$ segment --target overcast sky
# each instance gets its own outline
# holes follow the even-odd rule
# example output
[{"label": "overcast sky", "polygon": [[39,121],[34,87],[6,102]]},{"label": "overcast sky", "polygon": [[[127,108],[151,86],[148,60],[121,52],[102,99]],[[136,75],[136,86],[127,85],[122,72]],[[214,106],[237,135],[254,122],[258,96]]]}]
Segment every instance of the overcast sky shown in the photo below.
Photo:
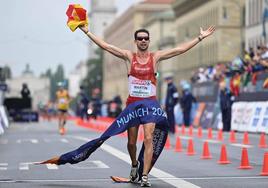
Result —
[{"label": "overcast sky", "polygon": [[[28,63],[36,76],[50,68],[54,71],[56,67],[59,63],[63,64],[65,68],[65,72],[68,73],[82,60],[86,60],[88,55],[87,48],[87,38],[79,31],[72,33],[66,25],[67,17],[65,13],[69,4],[74,4],[78,3],[88,9],[89,5],[89,0],[8,0],[1,0],[0,23],[1,23],[0,36],[0,67],[7,64],[11,67],[13,75],[16,76],[20,75],[24,69],[26,64]],[[141,0],[117,0],[117,7],[120,14],[131,5]]]}]

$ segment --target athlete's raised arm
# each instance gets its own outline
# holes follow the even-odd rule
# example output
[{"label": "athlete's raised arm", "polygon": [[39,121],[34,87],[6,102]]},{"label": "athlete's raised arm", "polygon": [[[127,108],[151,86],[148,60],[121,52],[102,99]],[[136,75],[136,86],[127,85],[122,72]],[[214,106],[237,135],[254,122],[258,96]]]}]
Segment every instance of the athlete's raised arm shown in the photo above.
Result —
[{"label": "athlete's raised arm", "polygon": [[86,26],[80,26],[79,28],[96,44],[101,48],[122,59],[126,60],[130,60],[131,58],[131,52],[128,50],[121,49],[113,45],[109,44],[100,38],[91,33]]},{"label": "athlete's raised arm", "polygon": [[156,62],[158,62],[162,60],[168,59],[181,54],[187,51],[193,47],[205,38],[209,36],[215,31],[215,27],[214,26],[210,26],[207,30],[204,31],[201,27],[199,36],[188,42],[181,44],[178,46],[174,48],[165,50],[162,50],[155,52],[155,58]]}]

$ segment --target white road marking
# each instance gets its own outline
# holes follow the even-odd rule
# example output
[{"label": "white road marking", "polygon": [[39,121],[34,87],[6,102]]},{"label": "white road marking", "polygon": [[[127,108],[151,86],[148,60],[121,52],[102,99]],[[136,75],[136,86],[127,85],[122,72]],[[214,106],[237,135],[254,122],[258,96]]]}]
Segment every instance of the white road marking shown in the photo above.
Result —
[{"label": "white road marking", "polygon": [[58,168],[58,166],[54,164],[46,164],[47,168],[50,170],[57,170]]},{"label": "white road marking", "polygon": [[101,161],[97,160],[98,161],[86,161],[79,164],[71,165],[70,166],[71,168],[78,169],[93,169],[106,168],[110,168],[109,166],[105,164]]},{"label": "white road marking", "polygon": [[63,138],[59,140],[64,143],[69,143],[69,141],[67,139]]},{"label": "white road marking", "polygon": [[7,170],[8,163],[0,163],[0,170]]},{"label": "white road marking", "polygon": [[8,142],[8,140],[6,139],[1,139],[0,142],[0,144],[7,144]]},{"label": "white road marking", "polygon": [[[21,180],[23,179],[17,180],[8,179],[6,180],[0,180],[0,183],[7,183],[26,182],[102,182],[111,181],[111,179],[109,178],[101,178],[97,179],[95,178],[93,179],[27,179]],[[247,177],[193,177],[185,178],[183,179],[192,180],[220,180],[239,179],[267,179],[267,177],[263,176],[251,176]],[[176,178],[168,178],[162,177],[162,179],[173,180],[178,179]],[[157,181],[160,179],[156,178],[150,178],[151,181]]]},{"label": "white road marking", "polygon": [[254,147],[252,145],[248,145],[235,143],[234,144],[230,144],[230,145],[238,147],[250,148]]},{"label": "white road marking", "polygon": [[187,140],[192,139],[192,137],[186,136],[178,136],[182,139]]},{"label": "white road marking", "polygon": [[[168,173],[154,167],[153,168],[149,174],[175,187],[180,188],[200,188],[200,187],[184,180],[176,177]],[[102,144],[101,148],[105,151],[118,158],[128,163],[129,164],[131,164],[129,157],[130,156],[121,151],[113,147],[106,144]],[[84,141],[88,142],[90,140],[87,138],[77,136],[73,136],[73,138]],[[169,179],[170,177],[172,179]],[[167,177],[168,179],[166,179]],[[163,178],[164,177],[166,178]]]},{"label": "white road marking", "polygon": [[220,141],[208,139],[204,139],[201,141],[207,141],[209,143],[220,143]]},{"label": "white road marking", "polygon": [[101,161],[91,161],[99,168],[109,168],[109,166],[105,164]]},{"label": "white road marking", "polygon": [[38,140],[36,139],[18,139],[16,142],[20,144],[23,142],[30,142],[34,144],[37,144],[38,142]]},{"label": "white road marking", "polygon": [[68,140],[64,138],[58,139],[50,138],[52,139],[44,139],[44,142],[48,143],[53,142],[58,142],[59,141],[65,143],[69,143],[69,141]]},{"label": "white road marking", "polygon": [[183,179],[192,180],[223,180],[238,179],[267,179],[267,177],[263,176],[243,176],[239,177],[239,176],[230,177],[226,176],[227,177],[222,176],[224,177],[193,177],[185,178]]},{"label": "white road marking", "polygon": [[33,163],[20,163],[19,166],[19,170],[29,170],[29,165]]}]

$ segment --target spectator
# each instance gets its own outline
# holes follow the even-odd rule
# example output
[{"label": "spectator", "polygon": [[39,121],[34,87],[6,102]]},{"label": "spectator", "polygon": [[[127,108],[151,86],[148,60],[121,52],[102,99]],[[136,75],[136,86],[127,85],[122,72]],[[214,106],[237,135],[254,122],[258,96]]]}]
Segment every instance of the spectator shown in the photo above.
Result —
[{"label": "spectator", "polygon": [[21,93],[22,98],[25,99],[29,99],[31,94],[29,89],[26,83],[23,83]]},{"label": "spectator", "polygon": [[220,83],[220,106],[222,115],[223,131],[225,131],[229,132],[231,128],[231,116],[232,112],[231,108],[232,104],[232,97],[231,93],[227,90],[225,82],[224,81]]},{"label": "spectator", "polygon": [[84,119],[86,116],[87,121],[88,119],[87,111],[88,109],[88,105],[89,101],[87,96],[86,95],[85,90],[83,86],[80,86],[80,91],[79,93],[77,102],[78,102],[77,106],[78,110],[78,114],[81,119]]},{"label": "spectator", "polygon": [[239,96],[240,92],[241,77],[239,73],[239,72],[236,71],[234,76],[232,77],[230,85],[231,91],[234,95],[235,96]]},{"label": "spectator", "polygon": [[206,78],[210,81],[214,80],[215,74],[216,76],[216,71],[214,67],[211,65],[210,66],[209,65],[205,71]]},{"label": "spectator", "polygon": [[186,83],[182,86],[183,90],[183,94],[181,100],[181,108],[183,112],[183,116],[184,124],[185,126],[189,126],[191,122],[190,123],[191,118],[190,120],[192,105],[193,102],[196,102],[196,100],[195,98],[190,91],[190,85],[187,83]]},{"label": "spectator", "polygon": [[197,83],[198,81],[198,83],[202,83],[207,81],[207,78],[205,73],[205,69],[201,67],[198,69],[198,75],[197,73],[198,77]]},{"label": "spectator", "polygon": [[251,58],[252,59],[255,55],[254,50],[251,46],[249,49],[249,55]]},{"label": "spectator", "polygon": [[97,117],[101,115],[101,103],[100,94],[100,90],[99,88],[95,88],[94,90],[93,88],[91,99],[89,103],[89,107],[92,111],[93,112],[89,115],[95,119],[97,119]]},{"label": "spectator", "polygon": [[167,87],[167,91],[165,103],[165,110],[167,114],[167,118],[169,123],[169,131],[174,134],[175,132],[175,125],[174,108],[175,106],[178,101],[178,99],[179,95],[176,87],[173,82],[173,77],[171,76],[169,76],[165,78],[166,83],[168,84]]}]

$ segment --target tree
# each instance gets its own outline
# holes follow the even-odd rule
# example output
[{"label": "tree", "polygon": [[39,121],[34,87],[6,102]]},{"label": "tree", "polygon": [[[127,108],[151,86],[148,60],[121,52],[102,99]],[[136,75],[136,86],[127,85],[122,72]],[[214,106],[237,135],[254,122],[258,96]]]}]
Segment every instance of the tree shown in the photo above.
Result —
[{"label": "tree", "polygon": [[50,79],[51,89],[51,93],[50,95],[52,101],[53,99],[53,102],[56,98],[55,94],[58,89],[58,85],[60,82],[64,82],[65,79],[64,74],[64,68],[62,64],[59,64],[57,67],[56,72],[54,74],[48,70],[47,73],[48,75],[51,74]]},{"label": "tree", "polygon": [[10,67],[7,65],[5,65],[3,69],[3,74],[4,72],[5,79],[11,79],[12,77],[12,73]]},{"label": "tree", "polygon": [[50,100],[54,101],[56,98],[55,94],[58,89],[58,83],[61,82],[66,82],[66,87],[67,85],[67,84],[64,74],[64,68],[62,64],[59,64],[54,74],[50,68],[45,72],[44,76],[48,77],[50,81]]},{"label": "tree", "polygon": [[[97,49],[96,53],[98,54],[98,58],[94,59],[89,59],[87,62],[88,72],[86,77],[82,82],[82,84],[87,92],[90,94],[91,94],[93,89],[95,88],[99,88],[102,91],[102,87],[103,73],[103,54],[102,50],[98,49]],[[101,91],[101,95],[102,93]]]},{"label": "tree", "polygon": [[62,64],[59,64],[57,67],[56,71],[54,75],[55,81],[59,82],[63,82],[65,78],[64,75],[64,68]]}]

